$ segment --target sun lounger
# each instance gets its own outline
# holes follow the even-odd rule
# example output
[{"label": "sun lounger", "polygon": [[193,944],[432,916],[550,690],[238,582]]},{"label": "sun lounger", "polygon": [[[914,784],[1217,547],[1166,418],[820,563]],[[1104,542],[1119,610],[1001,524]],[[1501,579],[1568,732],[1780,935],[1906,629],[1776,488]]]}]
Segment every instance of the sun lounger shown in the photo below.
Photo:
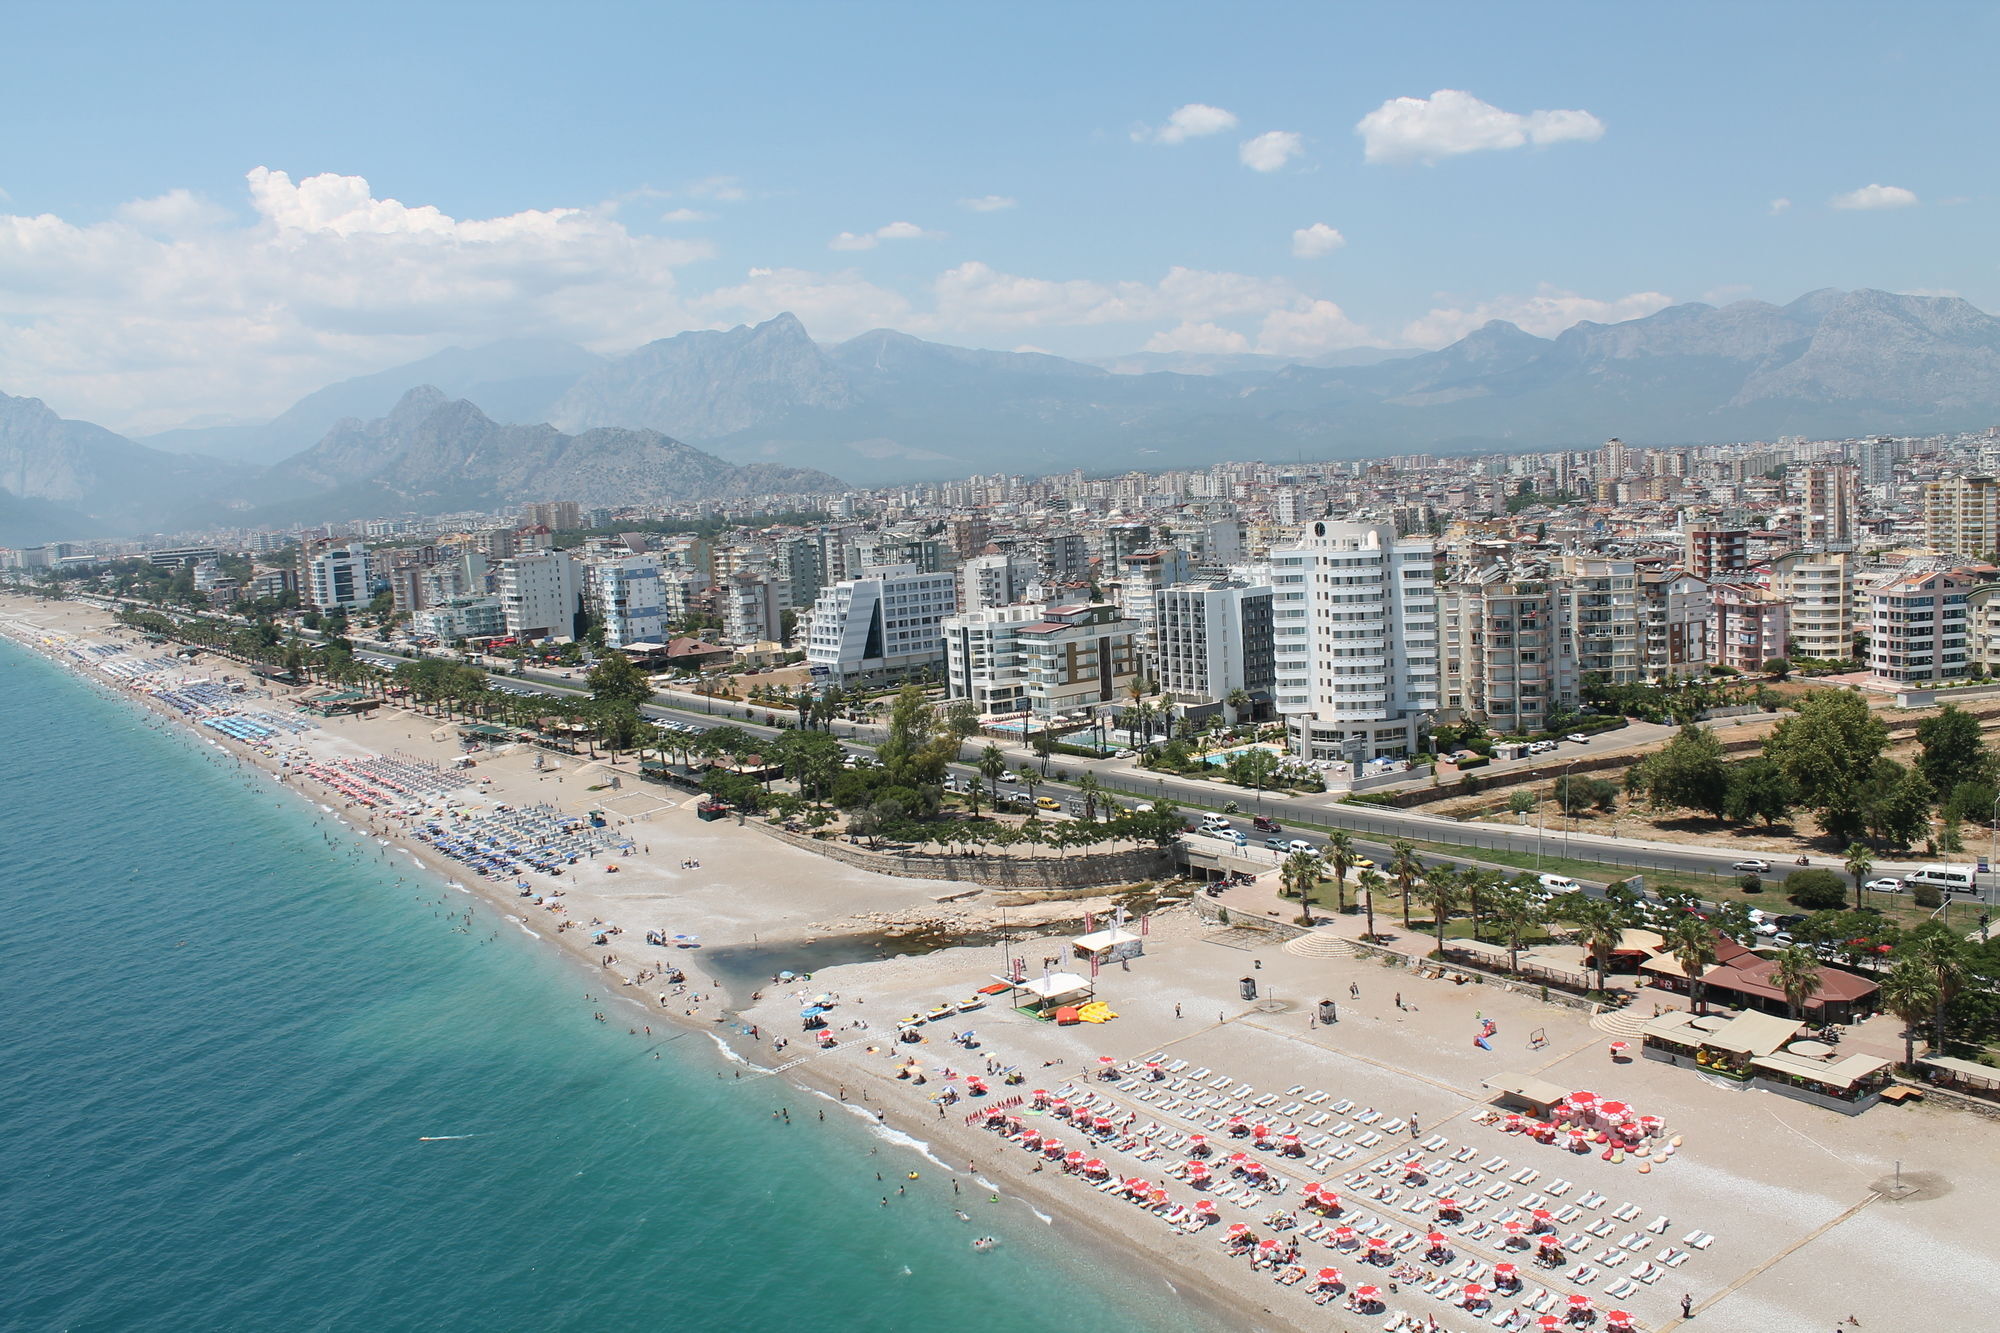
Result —
[{"label": "sun lounger", "polygon": [[1345,1160],[1355,1155],[1357,1149],[1352,1145],[1343,1145],[1333,1151],[1332,1156],[1338,1160]]},{"label": "sun lounger", "polygon": [[1387,1121],[1381,1125],[1382,1132],[1392,1135],[1400,1134],[1405,1126],[1404,1121],[1399,1118]]},{"label": "sun lounger", "polygon": [[1693,1248],[1701,1250],[1707,1249],[1714,1243],[1715,1237],[1709,1233],[1702,1232],[1697,1234],[1695,1238],[1686,1242]]},{"label": "sun lounger", "polygon": [[1267,1093],[1256,1099],[1255,1105],[1260,1108],[1267,1108],[1276,1104],[1279,1099],[1277,1094]]},{"label": "sun lounger", "polygon": [[1495,1174],[1506,1169],[1509,1164],[1506,1160],[1496,1156],[1489,1158],[1478,1167],[1480,1171],[1490,1174]]},{"label": "sun lounger", "polygon": [[1452,1157],[1452,1161],[1461,1163],[1468,1162],[1476,1155],[1476,1148],[1469,1144],[1457,1150]]},{"label": "sun lounger", "polygon": [[1687,1252],[1676,1249],[1670,1249],[1659,1255],[1659,1261],[1667,1266],[1676,1268],[1683,1264],[1691,1257]]},{"label": "sun lounger", "polygon": [[1353,1109],[1354,1103],[1348,1099],[1344,1099],[1334,1104],[1330,1109],[1337,1114],[1346,1114]]},{"label": "sun lounger", "polygon": [[1330,1094],[1323,1090],[1317,1090],[1303,1098],[1305,1101],[1314,1105],[1318,1105],[1324,1102],[1329,1098]]},{"label": "sun lounger", "polygon": [[1546,1193],[1552,1196],[1560,1197],[1566,1194],[1574,1187],[1573,1182],[1563,1179],[1558,1179],[1545,1186]]},{"label": "sun lounger", "polygon": [[1371,1125],[1382,1119],[1382,1112],[1373,1108],[1368,1108],[1353,1117],[1358,1124]]},{"label": "sun lounger", "polygon": [[1581,1210],[1576,1205],[1571,1205],[1556,1212],[1554,1216],[1559,1225],[1568,1225],[1576,1220],[1581,1215]]},{"label": "sun lounger", "polygon": [[1365,1131],[1358,1136],[1356,1141],[1363,1147],[1371,1148],[1377,1146],[1382,1140],[1382,1135],[1373,1131]]},{"label": "sun lounger", "polygon": [[1581,1207],[1596,1209],[1600,1207],[1608,1200],[1606,1196],[1594,1190],[1577,1200],[1577,1204]]},{"label": "sun lounger", "polygon": [[1530,1183],[1537,1173],[1529,1168],[1524,1168],[1507,1177],[1514,1183],[1521,1184]]},{"label": "sun lounger", "polygon": [[1638,1205],[1629,1203],[1610,1215],[1619,1221],[1629,1221],[1638,1216],[1641,1211]]},{"label": "sun lounger", "polygon": [[1601,1238],[1609,1235],[1614,1228],[1613,1222],[1607,1218],[1597,1220],[1586,1230],[1586,1234],[1594,1237]]},{"label": "sun lounger", "polygon": [[1665,1215],[1660,1215],[1651,1223],[1646,1228],[1648,1232],[1657,1235],[1663,1235],[1669,1226],[1669,1218]]},{"label": "sun lounger", "polygon": [[1629,1276],[1641,1283],[1650,1284],[1656,1281],[1662,1275],[1662,1270],[1650,1262],[1643,1264]]},{"label": "sun lounger", "polygon": [[1613,1299],[1621,1300],[1627,1297],[1636,1289],[1636,1285],[1630,1277],[1614,1277],[1614,1279],[1606,1283],[1604,1289],[1607,1295]]}]

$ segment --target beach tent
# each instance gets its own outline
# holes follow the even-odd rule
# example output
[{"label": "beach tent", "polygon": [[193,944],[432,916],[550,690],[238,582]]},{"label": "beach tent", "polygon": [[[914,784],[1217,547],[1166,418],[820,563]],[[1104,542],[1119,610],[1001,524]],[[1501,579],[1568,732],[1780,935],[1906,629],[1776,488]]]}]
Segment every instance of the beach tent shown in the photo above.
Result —
[{"label": "beach tent", "polygon": [[1134,933],[1116,927],[1097,931],[1071,939],[1070,944],[1075,956],[1080,959],[1109,963],[1142,956],[1144,951],[1144,940]]}]

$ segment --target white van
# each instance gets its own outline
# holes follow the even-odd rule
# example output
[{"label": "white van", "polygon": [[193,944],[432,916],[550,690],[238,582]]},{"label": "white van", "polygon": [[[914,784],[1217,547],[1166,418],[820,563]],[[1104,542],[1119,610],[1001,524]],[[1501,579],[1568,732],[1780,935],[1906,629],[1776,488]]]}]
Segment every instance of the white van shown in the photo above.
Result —
[{"label": "white van", "polygon": [[1221,814],[1212,812],[1202,814],[1199,825],[1200,829],[1203,833],[1217,834],[1230,832],[1232,826],[1227,817]]},{"label": "white van", "polygon": [[1547,894],[1578,892],[1582,887],[1575,879],[1551,874],[1540,874],[1538,878],[1540,888]]},{"label": "white van", "polygon": [[1976,867],[1969,865],[1927,865],[1906,877],[1906,882],[1909,886],[1928,885],[1949,893],[1971,893],[1976,891]]}]

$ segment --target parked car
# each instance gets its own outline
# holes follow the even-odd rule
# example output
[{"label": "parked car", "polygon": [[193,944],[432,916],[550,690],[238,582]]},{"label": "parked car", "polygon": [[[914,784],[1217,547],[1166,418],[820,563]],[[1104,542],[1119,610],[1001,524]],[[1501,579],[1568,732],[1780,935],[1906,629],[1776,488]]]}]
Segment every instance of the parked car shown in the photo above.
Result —
[{"label": "parked car", "polygon": [[1292,839],[1286,845],[1286,849],[1292,853],[1303,853],[1311,855],[1319,855],[1319,848],[1309,841],[1302,839]]},{"label": "parked car", "polygon": [[1557,749],[1557,743],[1552,740],[1539,740],[1528,743],[1527,753],[1532,754],[1546,753]]},{"label": "parked car", "polygon": [[1579,744],[1587,743],[1588,739],[1587,735],[1583,733],[1570,733],[1564,738],[1568,741]]},{"label": "parked car", "polygon": [[1772,864],[1766,860],[1755,858],[1748,858],[1733,863],[1731,869],[1738,872],[1762,874],[1769,873],[1772,869]]},{"label": "parked car", "polygon": [[1905,891],[1906,885],[1902,879],[1894,877],[1882,877],[1866,882],[1863,886],[1866,890],[1885,893],[1899,893]]}]

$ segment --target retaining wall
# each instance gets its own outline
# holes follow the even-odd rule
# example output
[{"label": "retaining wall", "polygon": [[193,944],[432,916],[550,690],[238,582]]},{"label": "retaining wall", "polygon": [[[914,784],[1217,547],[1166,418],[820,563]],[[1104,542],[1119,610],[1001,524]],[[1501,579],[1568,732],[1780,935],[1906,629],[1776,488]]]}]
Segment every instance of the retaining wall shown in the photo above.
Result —
[{"label": "retaining wall", "polygon": [[871,851],[857,845],[792,833],[756,817],[744,821],[780,841],[869,872],[923,879],[968,882],[1001,887],[1054,889],[1120,885],[1167,877],[1173,873],[1171,850],[1158,848],[1039,857],[954,856]]}]

